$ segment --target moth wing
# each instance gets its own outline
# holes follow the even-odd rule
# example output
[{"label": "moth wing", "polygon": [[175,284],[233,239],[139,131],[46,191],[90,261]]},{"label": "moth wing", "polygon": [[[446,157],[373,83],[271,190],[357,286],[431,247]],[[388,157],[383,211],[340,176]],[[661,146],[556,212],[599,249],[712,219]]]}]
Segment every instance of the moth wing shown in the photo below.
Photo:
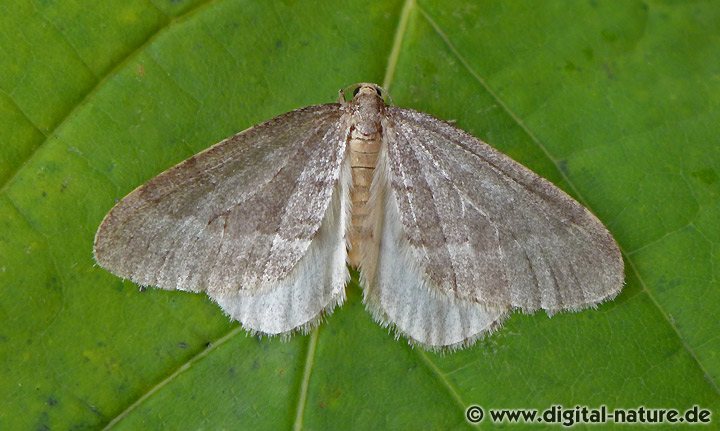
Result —
[{"label": "moth wing", "polygon": [[429,349],[446,348],[458,348],[472,344],[478,338],[498,328],[506,316],[508,308],[488,306],[440,291],[428,282],[422,271],[421,263],[408,243],[401,220],[396,199],[388,181],[387,153],[382,150],[371,189],[372,211],[377,214],[369,218],[378,224],[369,227],[374,230],[373,241],[363,244],[361,267],[361,278],[366,306],[377,321],[384,325],[391,325],[400,333]]},{"label": "moth wing", "polygon": [[348,130],[340,106],[336,103],[295,110],[234,135],[162,173],[121,200],[106,216],[96,234],[94,251],[97,262],[106,269],[139,284],[198,292],[207,291],[210,296],[226,298],[240,291],[262,291],[276,287],[277,281],[287,278],[308,250],[324,219],[339,178]]},{"label": "moth wing", "polygon": [[322,315],[329,312],[346,298],[344,288],[349,278],[346,262],[347,254],[345,235],[347,231],[349,204],[349,166],[344,165],[341,172],[341,179],[337,184],[330,204],[319,229],[307,250],[294,269],[285,277],[272,283],[265,289],[258,291],[236,290],[224,292],[208,292],[209,296],[217,302],[230,317],[241,322],[244,328],[256,332],[273,335],[284,334],[296,329],[307,330],[318,322]]},{"label": "moth wing", "polygon": [[528,312],[541,308],[551,313],[568,309],[575,310],[594,305],[615,296],[622,288],[624,276],[622,259],[617,244],[602,223],[585,208],[551,183],[472,136],[445,122],[412,110],[391,107],[383,125],[387,147],[389,179],[408,249],[429,284],[443,294],[501,309],[516,307]]}]

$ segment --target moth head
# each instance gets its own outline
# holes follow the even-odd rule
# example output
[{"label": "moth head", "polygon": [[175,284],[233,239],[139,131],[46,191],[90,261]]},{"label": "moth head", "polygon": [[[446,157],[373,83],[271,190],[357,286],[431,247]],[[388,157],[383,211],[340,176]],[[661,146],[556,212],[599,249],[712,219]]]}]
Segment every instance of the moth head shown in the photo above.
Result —
[{"label": "moth head", "polygon": [[372,83],[358,83],[349,86],[342,90],[340,89],[341,99],[345,101],[351,101],[346,98],[351,94],[352,96],[351,100],[356,101],[360,98],[370,97],[379,98],[386,105],[388,102],[387,92],[379,85]]}]

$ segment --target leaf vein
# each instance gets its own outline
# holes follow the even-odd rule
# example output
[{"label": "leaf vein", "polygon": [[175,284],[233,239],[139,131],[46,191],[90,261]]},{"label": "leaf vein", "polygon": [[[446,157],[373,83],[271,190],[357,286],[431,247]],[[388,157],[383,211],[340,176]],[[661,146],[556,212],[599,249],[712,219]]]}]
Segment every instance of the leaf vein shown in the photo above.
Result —
[{"label": "leaf vein", "polygon": [[111,429],[120,422],[154,394],[171,382],[177,377],[190,368],[194,364],[198,362],[205,357],[235,336],[244,331],[240,325],[221,337],[181,365],[165,378],[152,387],[135,401],[126,408],[106,424],[102,430],[107,430]]},{"label": "leaf vein", "polygon": [[293,426],[293,431],[300,431],[303,425],[305,408],[307,400],[307,395],[309,387],[309,383],[314,363],[314,359],[317,346],[318,336],[318,329],[316,326],[311,333],[307,348],[307,353],[304,359],[305,364],[298,397],[295,420]]},{"label": "leaf vein", "polygon": [[98,93],[105,83],[129,62],[143,51],[150,45],[163,33],[182,18],[195,14],[200,10],[214,3],[216,0],[208,0],[204,3],[201,3],[176,18],[166,20],[155,32],[150,35],[111,67],[109,67],[107,73],[99,77],[95,85],[83,94],[78,96],[78,103],[66,113],[48,133],[44,133],[46,139],[37,145],[33,151],[29,153],[26,159],[16,165],[17,169],[5,178],[7,179],[0,185],[0,193],[6,193],[9,186],[29,162],[37,155],[39,150],[44,147],[49,138],[70,119],[77,112],[90,101],[95,94]]},{"label": "leaf vein", "polygon": [[[572,190],[579,202],[585,206],[589,207],[577,188],[559,166],[558,162],[551,154],[547,148],[520,118],[507,105],[487,83],[472,67],[469,63],[460,53],[445,33],[426,11],[418,5],[417,9],[428,22],[450,51],[467,71],[484,89],[512,119],[555,166],[559,174]],[[693,349],[682,336],[678,328],[670,319],[667,311],[662,307],[646,284],[640,272],[634,262],[619,243],[620,250],[631,269],[635,274],[641,286],[652,302],[658,309],[668,325],[676,335],[682,345],[705,376],[706,379],[716,393],[720,394],[720,387],[702,363]]]},{"label": "leaf vein", "polygon": [[451,396],[457,405],[460,407],[464,414],[467,405],[460,395],[458,391],[447,377],[439,368],[428,356],[426,352],[419,349],[414,350],[417,354],[417,355],[425,366],[436,378],[443,386]]}]

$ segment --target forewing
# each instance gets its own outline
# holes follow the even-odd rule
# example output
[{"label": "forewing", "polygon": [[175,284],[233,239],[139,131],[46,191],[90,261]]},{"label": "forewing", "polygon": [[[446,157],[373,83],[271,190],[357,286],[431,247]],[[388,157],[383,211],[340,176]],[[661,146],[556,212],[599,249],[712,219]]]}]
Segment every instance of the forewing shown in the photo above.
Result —
[{"label": "forewing", "polygon": [[529,312],[541,308],[551,313],[564,309],[578,309],[601,302],[616,295],[623,285],[623,264],[617,244],[600,221],[585,208],[549,182],[479,140],[449,124],[422,113],[402,108],[389,108],[384,128],[388,151],[391,187],[398,205],[400,220],[409,245],[427,280],[443,293],[497,307],[517,307]]},{"label": "forewing", "polygon": [[142,285],[152,285],[167,289],[227,293],[241,289],[260,290],[287,276],[306,252],[324,217],[338,179],[348,130],[339,104],[327,104],[296,110],[244,131],[219,143],[164,172],[129,194],[114,207],[102,222],[95,239],[95,255],[99,264],[112,272]]}]

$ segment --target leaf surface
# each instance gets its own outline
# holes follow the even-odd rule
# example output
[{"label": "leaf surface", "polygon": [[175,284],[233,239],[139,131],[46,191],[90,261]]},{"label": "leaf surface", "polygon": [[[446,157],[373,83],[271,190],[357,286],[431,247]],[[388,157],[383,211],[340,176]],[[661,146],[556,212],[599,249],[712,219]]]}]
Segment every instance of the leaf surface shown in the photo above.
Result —
[{"label": "leaf surface", "polygon": [[[348,425],[363,429],[466,428],[465,407],[546,409],[551,406],[670,407],[683,410],[696,404],[720,413],[720,144],[720,7],[712,1],[472,2],[344,2],[342,8],[332,3],[230,1],[178,2],[109,1],[92,3],[29,1],[0,4],[0,225],[0,429],[168,428],[335,429]],[[467,350],[441,355],[412,348],[377,325],[364,309],[355,278],[348,287],[348,300],[315,333],[283,340],[250,338],[204,296],[151,289],[143,292],[94,265],[91,244],[99,222],[116,200],[163,170],[235,132],[294,108],[335,100],[338,89],[359,81],[386,83],[396,105],[418,109],[452,121],[539,173],[587,205],[611,230],[625,253],[627,284],[620,297],[593,310],[555,316],[514,314],[500,331]]]}]

